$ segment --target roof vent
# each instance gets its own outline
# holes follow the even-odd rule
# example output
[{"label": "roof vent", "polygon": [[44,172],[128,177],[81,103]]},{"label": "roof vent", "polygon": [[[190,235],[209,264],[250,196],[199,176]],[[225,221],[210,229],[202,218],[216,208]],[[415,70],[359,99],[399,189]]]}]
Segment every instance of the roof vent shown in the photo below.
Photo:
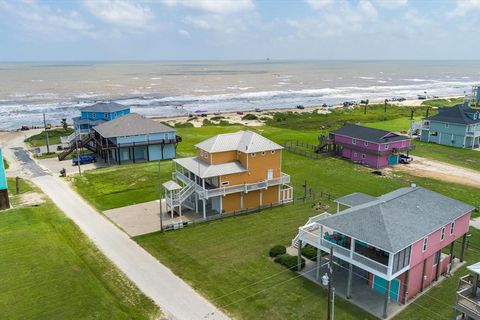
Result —
[{"label": "roof vent", "polygon": [[412,183],[411,186],[412,188],[416,188],[418,186],[414,183]]}]

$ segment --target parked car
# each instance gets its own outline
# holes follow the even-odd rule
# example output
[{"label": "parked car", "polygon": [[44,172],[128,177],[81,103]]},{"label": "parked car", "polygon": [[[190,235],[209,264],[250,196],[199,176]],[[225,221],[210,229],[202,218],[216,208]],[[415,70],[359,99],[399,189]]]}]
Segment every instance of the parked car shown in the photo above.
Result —
[{"label": "parked car", "polygon": [[98,162],[97,161],[96,155],[92,154],[88,154],[84,155],[80,155],[78,161],[78,158],[73,158],[72,160],[72,164],[73,166],[77,166],[80,162],[80,166],[81,165]]},{"label": "parked car", "polygon": [[236,112],[238,115],[243,115],[244,113],[240,111]]},{"label": "parked car", "polygon": [[23,126],[25,125],[21,126],[20,130],[23,131],[27,131],[31,129],[27,126]]},{"label": "parked car", "polygon": [[399,163],[405,164],[409,164],[413,159],[413,158],[409,156],[404,154],[400,154],[399,157]]},{"label": "parked car", "polygon": [[299,109],[304,109],[306,108],[302,105],[297,105],[296,108]]},{"label": "parked car", "polygon": [[255,111],[259,113],[263,112],[262,111],[262,109],[260,108],[256,108]]}]

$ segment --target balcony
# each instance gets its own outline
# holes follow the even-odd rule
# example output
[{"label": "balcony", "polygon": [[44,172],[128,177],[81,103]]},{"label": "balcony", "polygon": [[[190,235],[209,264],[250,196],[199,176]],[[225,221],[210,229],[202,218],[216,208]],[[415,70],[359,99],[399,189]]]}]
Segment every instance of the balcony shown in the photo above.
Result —
[{"label": "balcony", "polygon": [[[248,193],[249,192],[263,189],[267,189],[268,187],[287,184],[290,182],[290,176],[281,172],[281,176],[278,178],[251,183],[230,186],[216,187],[211,185],[205,188],[197,183],[196,186],[196,193],[199,194],[200,198],[208,199],[212,197],[242,192]],[[191,179],[182,173],[176,170],[172,175],[175,180],[179,180],[188,185],[194,180]]]},{"label": "balcony", "polygon": [[456,295],[456,301],[455,308],[460,311],[466,314],[475,319],[480,317],[480,296],[477,292],[477,287],[475,284],[475,279],[472,275],[468,275],[460,278],[458,288]]},{"label": "balcony", "polygon": [[385,278],[390,278],[388,265],[389,261],[389,254],[377,248],[368,245],[356,239],[353,252],[351,249],[351,238],[336,232],[325,232],[322,237],[320,225],[314,222],[299,228],[299,239],[313,246],[321,249],[326,252],[330,252],[330,249],[333,248],[334,256],[351,263],[363,269],[381,276]]}]

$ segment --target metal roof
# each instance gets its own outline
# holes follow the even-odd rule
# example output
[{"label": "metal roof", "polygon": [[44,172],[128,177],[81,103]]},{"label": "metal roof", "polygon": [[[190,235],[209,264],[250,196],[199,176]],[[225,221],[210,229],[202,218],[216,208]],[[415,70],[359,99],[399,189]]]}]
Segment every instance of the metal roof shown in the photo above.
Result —
[{"label": "metal roof", "polygon": [[197,147],[210,153],[229,151],[239,151],[249,153],[267,151],[283,149],[283,147],[276,143],[252,131],[239,131],[234,133],[219,134],[195,145]]},{"label": "metal roof", "polygon": [[352,207],[319,221],[320,224],[389,252],[395,253],[437,230],[474,209],[472,206],[421,187],[410,187],[396,190],[379,197],[375,200]]},{"label": "metal roof", "polygon": [[144,117],[135,113],[131,113],[109,121],[108,121],[94,127],[92,128],[96,131],[103,137],[108,138],[123,136],[127,136],[158,133],[165,132],[174,132],[175,129],[156,121]]},{"label": "metal roof", "polygon": [[[467,124],[465,125],[480,123],[480,110],[476,110],[469,107],[463,104],[460,104],[453,107],[444,107],[438,109],[439,113],[433,116],[425,118],[425,120],[431,120],[435,121],[452,123]],[[477,119],[475,120],[467,114],[472,114],[477,113]]]},{"label": "metal roof", "polygon": [[219,164],[210,164],[202,160],[197,157],[188,157],[186,158],[173,159],[173,161],[201,178],[206,178],[219,176],[224,175],[240,173],[248,171],[247,169],[240,164],[240,162],[236,161]]},{"label": "metal roof", "polygon": [[90,106],[85,107],[81,109],[79,109],[83,112],[106,112],[108,113],[115,112],[127,109],[131,108],[130,107],[114,102],[99,102],[101,103],[96,103]]},{"label": "metal roof", "polygon": [[338,129],[334,130],[329,133],[333,134],[340,135],[363,140],[370,142],[381,143],[385,143],[404,140],[409,140],[410,138],[406,136],[399,135],[388,131],[372,128],[362,126],[348,123]]},{"label": "metal roof", "polygon": [[353,193],[348,195],[347,195],[334,200],[334,202],[336,202],[343,205],[351,207],[370,202],[377,199],[378,198],[362,193]]},{"label": "metal roof", "polygon": [[163,187],[169,191],[173,191],[182,189],[182,187],[177,183],[174,181],[170,180],[162,184]]},{"label": "metal roof", "polygon": [[467,267],[467,269],[473,273],[480,275],[480,262],[478,262],[474,264]]}]

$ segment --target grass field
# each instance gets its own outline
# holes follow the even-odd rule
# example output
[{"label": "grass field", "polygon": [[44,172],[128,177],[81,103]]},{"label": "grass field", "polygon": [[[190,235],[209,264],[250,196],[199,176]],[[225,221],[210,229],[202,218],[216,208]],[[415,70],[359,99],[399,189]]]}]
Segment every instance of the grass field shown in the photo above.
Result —
[{"label": "grass field", "polygon": [[2,280],[0,295],[0,315],[4,319],[155,319],[160,313],[156,306],[113,266],[78,229],[71,220],[67,219],[50,201],[37,207],[27,207],[9,210],[0,214],[0,276]]},{"label": "grass field", "polygon": [[[48,132],[49,142],[52,145],[56,144],[60,144],[60,137],[65,136],[72,134],[74,130],[71,128],[67,128],[66,130],[62,128],[54,128],[56,129],[51,129],[46,132]],[[45,146],[46,145],[45,136],[45,130],[40,133],[32,136],[26,139],[25,142],[29,145],[33,147]]]},{"label": "grass field", "polygon": [[[362,125],[369,127],[388,131],[395,132],[407,132],[411,126],[411,122],[410,117],[401,117],[403,118],[398,118],[396,119],[383,121],[363,123]],[[414,121],[417,122],[421,121],[423,117],[419,116],[415,117],[414,116]]]},{"label": "grass field", "polygon": [[[165,234],[156,233],[134,238],[145,248],[218,306],[234,316],[242,319],[259,318],[307,319],[324,315],[326,299],[324,290],[304,279],[271,262],[267,256],[269,248],[276,244],[288,245],[300,226],[304,224],[309,217],[319,213],[311,208],[312,202],[302,203],[297,200],[295,204],[258,213],[208,223]],[[316,193],[327,192],[338,197],[354,192],[364,192],[376,196],[413,183],[480,207],[480,193],[478,189],[398,173],[383,177],[372,174],[370,169],[333,157],[313,160],[284,150],[282,170],[291,175],[296,197],[302,196],[302,184],[306,182]],[[84,197],[99,209],[103,210],[158,198],[158,163],[141,164],[120,166],[86,172],[83,178],[74,178],[73,183]],[[241,126],[207,126],[200,128],[178,128],[177,133],[184,138],[177,151],[178,157],[193,155],[194,144],[215,134],[245,129]],[[296,129],[273,126],[265,126],[256,128],[250,128],[277,142],[295,140],[316,143],[320,129]],[[355,307],[339,299],[337,303],[336,319],[369,319],[369,315]],[[406,319],[413,314],[423,319],[431,317],[420,306],[412,305],[399,318]],[[171,161],[164,161],[162,165],[162,181],[169,179],[172,168]],[[438,306],[441,314],[451,314],[451,306]],[[453,291],[448,293],[441,292],[435,294],[452,296]],[[422,307],[429,308],[428,299]]]},{"label": "grass field", "polygon": [[464,98],[463,97],[460,97],[456,98],[443,98],[427,100],[422,102],[422,106],[441,107],[451,107],[464,102]]}]

